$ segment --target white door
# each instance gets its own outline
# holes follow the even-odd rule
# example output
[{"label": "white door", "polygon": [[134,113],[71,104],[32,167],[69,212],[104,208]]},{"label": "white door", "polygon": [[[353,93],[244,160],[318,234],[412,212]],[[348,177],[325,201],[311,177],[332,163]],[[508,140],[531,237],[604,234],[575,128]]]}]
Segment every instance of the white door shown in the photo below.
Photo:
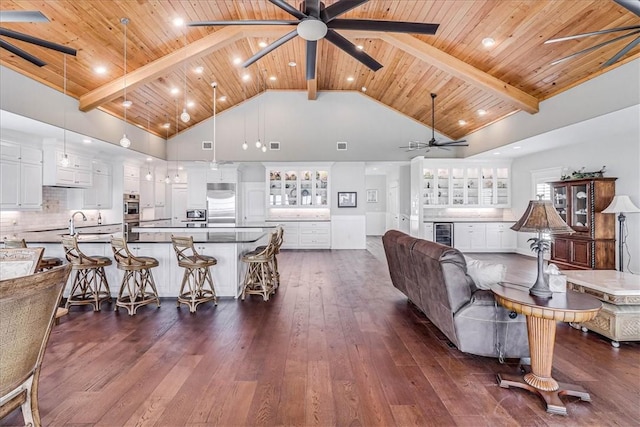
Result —
[{"label": "white door", "polygon": [[265,219],[265,199],[266,195],[264,182],[247,182],[242,184],[242,190],[243,194],[242,201],[242,217],[244,222],[263,222]]},{"label": "white door", "polygon": [[399,196],[398,185],[397,181],[394,181],[389,188],[388,201],[387,230],[392,229],[399,230],[400,228]]},{"label": "white door", "polygon": [[184,185],[174,185],[172,188],[172,198],[171,203],[172,213],[171,217],[173,222],[178,223],[186,220],[187,199],[188,195],[188,188]]}]

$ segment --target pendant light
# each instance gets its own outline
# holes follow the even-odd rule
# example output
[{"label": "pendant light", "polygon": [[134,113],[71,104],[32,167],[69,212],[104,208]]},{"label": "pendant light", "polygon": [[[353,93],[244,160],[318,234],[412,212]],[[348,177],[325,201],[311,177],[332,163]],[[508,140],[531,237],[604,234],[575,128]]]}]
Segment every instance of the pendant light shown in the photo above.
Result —
[{"label": "pendant light", "polygon": [[[261,147],[261,151],[266,154],[267,150],[266,137],[266,107],[263,102],[266,102],[266,99],[262,99],[261,101],[262,109],[261,107],[262,113],[262,126],[263,130],[262,135],[265,140]],[[266,97],[266,68],[262,77],[263,85],[263,89],[262,98]]]},{"label": "pendant light", "polygon": [[[145,104],[147,107],[147,130],[148,134],[147,143],[147,150],[149,153],[151,147],[151,143],[150,138],[151,140],[150,128],[149,123],[150,125],[149,110],[149,101],[145,102]],[[148,161],[148,171],[144,178],[148,181],[152,181],[153,177],[150,167],[150,161]]]},{"label": "pendant light", "polygon": [[[186,59],[186,49],[185,50],[185,59],[183,63],[184,84],[183,88],[184,100],[183,110],[180,118],[184,123],[188,123],[190,120],[190,116],[186,109],[187,105],[187,82]],[[186,48],[187,44],[186,32],[185,34],[185,39],[184,44]]]},{"label": "pendant light", "polygon": [[127,26],[129,22],[129,18],[123,17],[120,21],[124,28],[124,73],[123,77],[124,95],[124,100],[123,104],[124,108],[124,129],[123,136],[119,142],[121,146],[125,148],[130,148],[131,142],[126,134],[127,116],[127,108],[131,105],[127,100],[127,86],[126,82],[127,68]]},{"label": "pendant light", "polygon": [[67,131],[66,126],[66,99],[67,79],[67,75],[66,54],[63,54],[63,76],[64,74],[63,90],[64,98],[63,102],[65,102],[63,112],[63,156],[59,163],[63,167],[67,167],[70,165],[70,161],[66,152],[66,135]]},{"label": "pendant light", "polygon": [[[166,135],[165,142],[165,146],[168,146],[168,135],[170,124],[168,120],[168,116],[166,114],[165,116],[166,121],[165,123]],[[167,162],[167,174],[165,178],[165,182],[166,184],[170,184],[171,183],[171,179],[169,175],[169,166]]]},{"label": "pendant light", "polygon": [[[180,181],[179,171],[179,167],[178,158],[177,160],[178,155],[177,155],[179,150],[178,150],[176,146],[176,173],[173,179],[174,183],[179,183]],[[176,100],[176,133],[177,135],[179,129],[178,120],[178,105]]]}]

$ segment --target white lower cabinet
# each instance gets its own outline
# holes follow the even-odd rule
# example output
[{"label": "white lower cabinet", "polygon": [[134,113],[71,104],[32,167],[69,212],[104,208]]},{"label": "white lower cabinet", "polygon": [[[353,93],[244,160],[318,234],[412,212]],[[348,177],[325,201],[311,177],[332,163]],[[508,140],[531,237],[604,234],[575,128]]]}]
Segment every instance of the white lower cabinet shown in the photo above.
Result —
[{"label": "white lower cabinet", "polygon": [[509,227],[514,223],[493,223],[489,222],[485,223],[454,222],[454,247],[463,252],[510,252],[515,251],[516,245],[516,233]]},{"label": "white lower cabinet", "polygon": [[279,222],[284,228],[282,249],[331,249],[331,223],[327,221],[325,222]]},{"label": "white lower cabinet", "polygon": [[424,224],[423,222],[422,234],[421,238],[425,240],[432,241],[434,240],[434,227],[432,222],[425,222]]}]

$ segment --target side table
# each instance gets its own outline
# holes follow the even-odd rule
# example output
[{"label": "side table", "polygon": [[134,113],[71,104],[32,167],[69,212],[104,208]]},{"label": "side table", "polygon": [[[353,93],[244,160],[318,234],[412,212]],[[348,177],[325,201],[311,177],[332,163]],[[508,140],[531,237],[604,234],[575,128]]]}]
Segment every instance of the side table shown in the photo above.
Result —
[{"label": "side table", "polygon": [[548,299],[536,297],[529,294],[528,289],[518,289],[498,284],[491,288],[497,302],[506,308],[526,316],[531,362],[531,371],[522,376],[507,374],[498,374],[497,379],[500,387],[507,388],[512,386],[525,389],[538,394],[545,400],[547,412],[563,415],[567,415],[566,409],[559,396],[566,395],[575,396],[584,401],[591,401],[590,396],[586,390],[580,386],[571,384],[559,383],[552,377],[552,367],[556,328],[556,322],[586,322],[594,318],[603,306],[600,301],[590,296],[571,291],[564,293],[554,293],[552,298]]}]

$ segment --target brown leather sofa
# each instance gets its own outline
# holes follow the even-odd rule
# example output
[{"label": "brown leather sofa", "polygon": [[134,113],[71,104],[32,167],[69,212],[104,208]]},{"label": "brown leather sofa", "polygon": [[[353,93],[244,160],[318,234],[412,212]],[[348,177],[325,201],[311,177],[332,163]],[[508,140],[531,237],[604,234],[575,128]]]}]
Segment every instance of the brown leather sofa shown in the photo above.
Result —
[{"label": "brown leather sofa", "polygon": [[389,230],[383,237],[383,244],[393,285],[408,297],[447,338],[462,352],[491,357],[510,358],[529,358],[528,340],[525,317],[509,311],[496,304],[491,291],[477,289],[472,278],[468,275],[464,256],[456,249],[433,242],[413,237],[396,230]]}]

